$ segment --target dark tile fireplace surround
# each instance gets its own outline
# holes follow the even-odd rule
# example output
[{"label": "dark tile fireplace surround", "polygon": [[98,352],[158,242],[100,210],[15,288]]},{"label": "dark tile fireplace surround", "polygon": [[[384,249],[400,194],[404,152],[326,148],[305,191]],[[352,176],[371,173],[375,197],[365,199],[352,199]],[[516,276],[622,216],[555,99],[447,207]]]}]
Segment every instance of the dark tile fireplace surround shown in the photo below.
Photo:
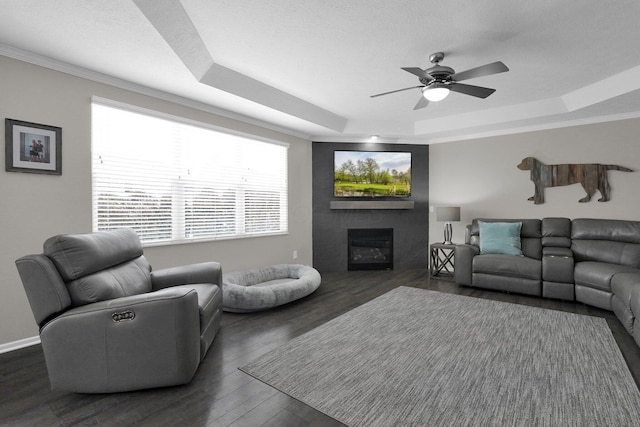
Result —
[{"label": "dark tile fireplace surround", "polygon": [[389,228],[381,229],[357,229],[348,229],[348,247],[347,256],[348,270],[376,270],[393,269],[393,229]]},{"label": "dark tile fireplace surround", "polygon": [[[321,272],[354,270],[359,269],[408,269],[428,267],[428,204],[428,177],[429,151],[427,145],[331,143],[314,142],[312,150],[313,160],[313,266]],[[412,195],[406,199],[368,199],[364,201],[352,199],[338,199],[333,196],[333,154],[335,150],[392,151],[410,151],[412,155]],[[373,230],[386,229],[392,231],[391,246],[386,248],[378,238],[373,238],[372,246],[358,238],[359,246],[349,248],[349,238],[350,230]],[[369,238],[365,231],[365,241]],[[357,204],[364,202],[362,206]]]}]

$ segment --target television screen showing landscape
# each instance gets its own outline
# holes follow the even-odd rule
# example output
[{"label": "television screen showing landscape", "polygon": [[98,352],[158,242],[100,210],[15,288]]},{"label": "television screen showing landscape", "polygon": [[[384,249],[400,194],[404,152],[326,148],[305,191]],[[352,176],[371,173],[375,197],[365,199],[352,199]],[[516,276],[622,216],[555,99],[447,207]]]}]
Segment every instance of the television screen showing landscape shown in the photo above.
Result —
[{"label": "television screen showing landscape", "polygon": [[356,151],[334,151],[334,197],[408,197],[411,193],[411,152],[392,152],[388,151],[382,152]]}]

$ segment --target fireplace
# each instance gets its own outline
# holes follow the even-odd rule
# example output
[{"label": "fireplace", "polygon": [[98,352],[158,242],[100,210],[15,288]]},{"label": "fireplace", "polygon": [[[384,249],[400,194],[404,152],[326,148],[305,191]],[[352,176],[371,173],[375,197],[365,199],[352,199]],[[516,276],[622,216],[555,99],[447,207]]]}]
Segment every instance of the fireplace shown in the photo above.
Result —
[{"label": "fireplace", "polygon": [[348,270],[376,270],[393,269],[393,228],[385,228],[383,229],[348,229]]}]

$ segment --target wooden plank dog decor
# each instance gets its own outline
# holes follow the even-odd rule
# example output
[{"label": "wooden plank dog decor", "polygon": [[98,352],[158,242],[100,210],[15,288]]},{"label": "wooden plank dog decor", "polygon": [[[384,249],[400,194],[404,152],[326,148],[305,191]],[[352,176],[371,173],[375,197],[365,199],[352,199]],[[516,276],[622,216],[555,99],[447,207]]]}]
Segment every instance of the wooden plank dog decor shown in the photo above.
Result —
[{"label": "wooden plank dog decor", "polygon": [[532,157],[526,157],[517,167],[522,170],[530,170],[530,178],[534,183],[535,187],[534,196],[527,198],[536,204],[540,204],[544,203],[544,189],[550,187],[565,186],[573,184],[580,183],[586,192],[586,196],[578,201],[582,203],[590,201],[596,190],[598,190],[602,196],[598,201],[605,202],[610,200],[610,185],[608,181],[608,170],[614,170],[632,172],[632,170],[628,168],[616,165],[594,164],[557,164],[547,165]]}]

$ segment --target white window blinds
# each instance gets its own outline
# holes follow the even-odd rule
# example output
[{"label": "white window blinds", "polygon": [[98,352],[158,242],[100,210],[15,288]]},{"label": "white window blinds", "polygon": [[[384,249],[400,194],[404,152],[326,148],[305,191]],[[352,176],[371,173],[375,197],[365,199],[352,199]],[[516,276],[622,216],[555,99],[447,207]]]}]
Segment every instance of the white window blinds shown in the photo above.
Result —
[{"label": "white window blinds", "polygon": [[286,233],[288,228],[287,146],[226,133],[165,116],[134,111],[94,102],[92,106],[92,160],[93,230],[97,231],[123,227],[133,228],[145,244],[176,242],[206,239],[233,238]]}]

